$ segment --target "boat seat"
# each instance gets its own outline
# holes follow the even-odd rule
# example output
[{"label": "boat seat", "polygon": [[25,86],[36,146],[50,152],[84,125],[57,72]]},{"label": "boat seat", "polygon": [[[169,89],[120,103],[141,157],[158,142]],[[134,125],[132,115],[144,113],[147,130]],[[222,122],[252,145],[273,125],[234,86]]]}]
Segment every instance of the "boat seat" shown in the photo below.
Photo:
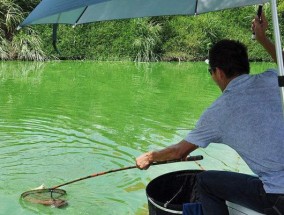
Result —
[{"label": "boat seat", "polygon": [[247,208],[234,203],[230,202],[227,201],[226,203],[228,207],[229,211],[229,214],[232,215],[264,215],[264,214],[257,212]]}]

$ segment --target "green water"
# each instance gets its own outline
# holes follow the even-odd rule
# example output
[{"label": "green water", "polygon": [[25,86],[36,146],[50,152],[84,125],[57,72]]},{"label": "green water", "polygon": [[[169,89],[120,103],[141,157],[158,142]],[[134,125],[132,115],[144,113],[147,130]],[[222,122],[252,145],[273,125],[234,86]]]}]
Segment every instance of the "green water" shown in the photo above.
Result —
[{"label": "green water", "polygon": [[[64,187],[68,194],[69,207],[59,209],[26,203],[20,200],[20,193],[43,184],[49,187],[98,172],[134,165],[135,157],[148,150],[158,149],[181,140],[194,125],[201,114],[220,94],[207,71],[207,65],[203,63],[160,63],[142,64],[115,62],[56,62],[40,63],[0,62],[0,201],[0,214],[6,215],[15,214],[66,214],[71,215],[86,214],[122,215],[129,214],[148,215],[145,188],[152,179],[164,173],[182,169],[219,169],[246,172],[251,172],[234,151],[222,145],[212,144],[206,149],[199,149],[192,154],[203,154],[205,159],[197,163],[180,163],[156,166],[144,171],[134,169],[110,174],[82,181]],[[276,65],[270,64],[253,64],[252,71],[256,72]]]}]

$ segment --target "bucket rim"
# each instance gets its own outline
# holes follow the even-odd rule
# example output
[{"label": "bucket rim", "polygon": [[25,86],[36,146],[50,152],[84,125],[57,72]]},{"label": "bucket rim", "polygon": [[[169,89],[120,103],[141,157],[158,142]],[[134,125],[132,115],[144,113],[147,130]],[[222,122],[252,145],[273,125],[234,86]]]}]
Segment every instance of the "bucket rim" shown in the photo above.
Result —
[{"label": "bucket rim", "polygon": [[178,214],[183,214],[183,211],[178,211],[166,208],[159,205],[153,200],[148,196],[148,198],[147,196],[149,202],[151,202],[151,204],[155,206],[155,207],[160,209],[161,210],[169,213]]},{"label": "bucket rim", "polygon": [[205,171],[206,170],[195,169],[193,170],[180,170],[166,173],[158,176],[154,178],[147,184],[146,189],[146,193],[147,195],[147,191],[150,186],[156,181],[162,178],[163,177],[170,175],[181,173],[201,173]]}]

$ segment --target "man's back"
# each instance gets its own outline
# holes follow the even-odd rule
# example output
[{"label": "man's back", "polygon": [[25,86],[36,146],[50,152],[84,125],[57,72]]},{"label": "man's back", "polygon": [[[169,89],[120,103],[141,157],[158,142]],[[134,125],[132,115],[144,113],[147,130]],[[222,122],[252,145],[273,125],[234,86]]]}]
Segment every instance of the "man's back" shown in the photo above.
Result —
[{"label": "man's back", "polygon": [[273,193],[284,193],[284,186],[284,124],[280,93],[277,80],[277,75],[274,71],[270,71],[257,75],[242,75],[232,80],[224,91],[222,96],[208,109],[209,115],[215,115],[216,125],[220,136],[218,142],[226,144],[230,146],[237,151],[250,167],[260,178],[263,181],[266,192]]}]

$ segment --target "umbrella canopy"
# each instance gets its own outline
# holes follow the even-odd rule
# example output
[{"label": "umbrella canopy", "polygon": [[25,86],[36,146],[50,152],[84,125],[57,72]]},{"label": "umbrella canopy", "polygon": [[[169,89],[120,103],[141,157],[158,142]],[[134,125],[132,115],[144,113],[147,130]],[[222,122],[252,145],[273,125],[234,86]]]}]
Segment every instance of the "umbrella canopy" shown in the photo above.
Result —
[{"label": "umbrella canopy", "polygon": [[98,21],[120,19],[154,16],[169,15],[189,15],[198,14],[225,9],[257,4],[262,4],[270,1],[268,0],[43,0],[19,27],[35,24],[54,24],[58,23],[71,24],[73,25],[87,23]]}]

